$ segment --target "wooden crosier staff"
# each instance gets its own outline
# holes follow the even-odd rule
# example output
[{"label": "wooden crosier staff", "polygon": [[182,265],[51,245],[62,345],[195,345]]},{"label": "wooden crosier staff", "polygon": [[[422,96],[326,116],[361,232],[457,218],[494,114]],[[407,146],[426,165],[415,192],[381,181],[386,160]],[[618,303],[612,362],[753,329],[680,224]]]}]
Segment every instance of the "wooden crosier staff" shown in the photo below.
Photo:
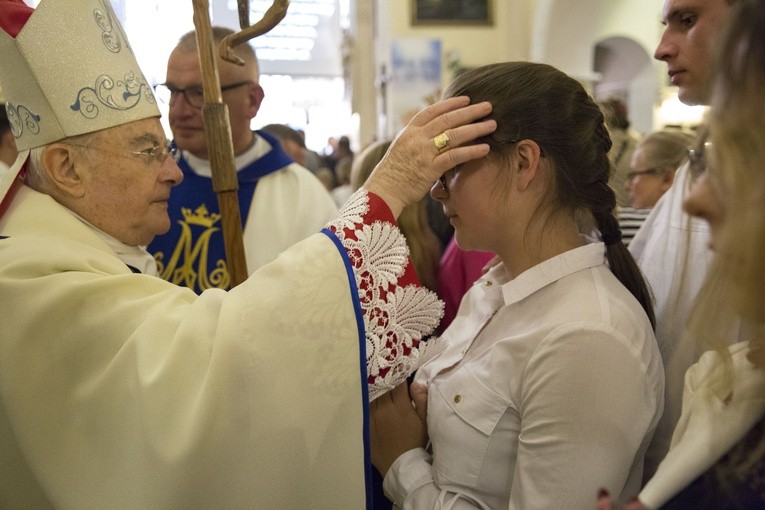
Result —
[{"label": "wooden crosier staff", "polygon": [[220,56],[226,61],[240,65],[244,65],[244,62],[234,54],[232,48],[251,39],[264,34],[272,29],[285,17],[290,0],[275,0],[266,12],[261,20],[249,27],[249,0],[238,0],[238,11],[240,24],[242,31],[228,36],[221,41],[220,46]]},{"label": "wooden crosier staff", "polygon": [[[221,223],[232,288],[247,279],[247,268],[244,250],[241,218],[238,199],[238,183],[234,158],[233,145],[227,105],[223,104],[218,67],[215,57],[215,47],[209,13],[209,4],[207,0],[192,0],[194,13],[193,17],[202,73],[204,101],[203,111],[204,127],[211,167],[213,188],[217,195],[221,217]],[[221,44],[220,55],[228,61],[242,65],[242,61],[233,54],[232,47],[271,30],[285,16],[289,0],[275,0],[262,19],[252,27],[242,26],[243,31],[226,38]],[[249,20],[249,1],[239,0],[238,4],[240,23],[247,26]]]}]

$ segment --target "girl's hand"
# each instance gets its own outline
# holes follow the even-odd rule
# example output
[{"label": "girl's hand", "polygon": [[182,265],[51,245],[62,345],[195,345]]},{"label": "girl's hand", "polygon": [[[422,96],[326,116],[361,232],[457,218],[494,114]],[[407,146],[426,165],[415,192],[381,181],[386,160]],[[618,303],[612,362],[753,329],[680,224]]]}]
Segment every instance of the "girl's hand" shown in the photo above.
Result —
[{"label": "girl's hand", "polygon": [[406,381],[393,390],[386,394],[379,397],[370,404],[370,434],[372,463],[384,477],[396,459],[402,454],[410,450],[425,446],[427,442],[427,430],[414,408],[409,395],[409,391]]}]

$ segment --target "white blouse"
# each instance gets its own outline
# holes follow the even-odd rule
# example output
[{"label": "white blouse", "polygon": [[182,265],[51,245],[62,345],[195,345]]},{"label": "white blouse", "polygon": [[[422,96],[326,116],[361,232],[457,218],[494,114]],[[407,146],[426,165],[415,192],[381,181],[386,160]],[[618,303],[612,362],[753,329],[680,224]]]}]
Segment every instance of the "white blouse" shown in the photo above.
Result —
[{"label": "white blouse", "polygon": [[387,496],[403,509],[438,508],[568,508],[593,508],[600,486],[612,494],[633,495],[640,489],[644,453],[663,408],[663,373],[661,359],[648,318],[637,301],[606,267],[603,243],[595,243],[569,251],[537,265],[509,282],[504,266],[500,264],[476,282],[463,299],[457,316],[416,376],[417,381],[428,385],[428,429],[433,454],[423,449],[411,450],[398,458],[384,480]]}]

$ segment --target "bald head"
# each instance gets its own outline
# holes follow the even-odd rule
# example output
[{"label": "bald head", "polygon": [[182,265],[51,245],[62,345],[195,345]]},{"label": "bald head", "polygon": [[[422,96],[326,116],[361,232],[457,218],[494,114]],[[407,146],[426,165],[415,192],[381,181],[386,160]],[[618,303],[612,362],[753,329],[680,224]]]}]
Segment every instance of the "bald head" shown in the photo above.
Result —
[{"label": "bald head", "polygon": [[[255,82],[259,82],[259,66],[256,54],[253,48],[247,43],[236,45],[233,49],[234,54],[244,61],[244,68],[246,76]],[[213,40],[216,47],[216,57],[219,69],[223,66],[229,66],[240,67],[229,62],[223,61],[217,51],[217,48],[224,38],[237,33],[233,30],[225,27],[213,26],[212,29]],[[196,31],[190,31],[183,35],[179,40],[174,51],[197,52],[198,49],[197,44]]]}]

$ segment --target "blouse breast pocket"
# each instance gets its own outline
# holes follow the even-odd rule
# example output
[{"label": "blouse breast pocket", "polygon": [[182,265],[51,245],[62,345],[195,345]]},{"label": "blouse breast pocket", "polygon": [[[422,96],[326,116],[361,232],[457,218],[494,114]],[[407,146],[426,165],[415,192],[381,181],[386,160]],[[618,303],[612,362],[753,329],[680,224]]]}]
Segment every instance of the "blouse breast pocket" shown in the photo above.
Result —
[{"label": "blouse breast pocket", "polygon": [[490,438],[499,421],[509,406],[506,401],[479,381],[467,366],[462,366],[453,372],[436,378],[431,383],[429,389],[428,416],[429,435],[433,446],[433,467],[437,479],[475,488],[485,460]]}]

